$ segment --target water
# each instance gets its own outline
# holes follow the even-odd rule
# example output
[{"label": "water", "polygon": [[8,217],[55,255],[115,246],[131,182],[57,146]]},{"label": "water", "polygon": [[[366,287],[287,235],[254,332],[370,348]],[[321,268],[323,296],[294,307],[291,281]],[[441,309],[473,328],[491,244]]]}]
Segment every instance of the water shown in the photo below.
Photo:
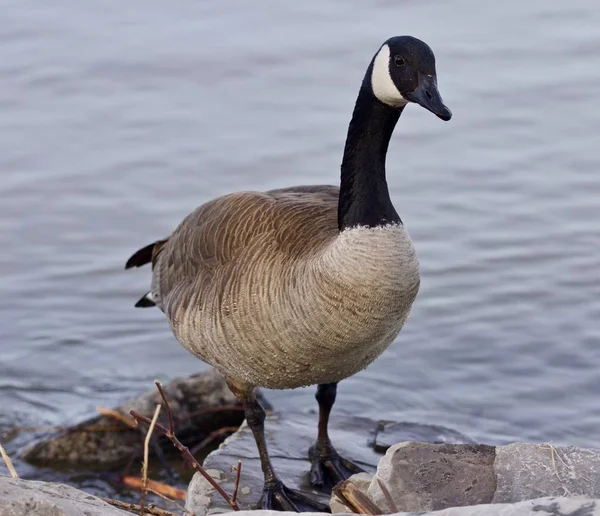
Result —
[{"label": "water", "polygon": [[[196,205],[229,191],[336,182],[347,125],[365,66],[384,38],[405,32],[426,40],[437,54],[440,91],[455,117],[445,124],[416,105],[405,110],[390,147],[388,173],[393,201],[415,240],[422,264],[422,287],[411,318],[396,343],[367,370],[342,383],[335,411],[450,426],[482,442],[501,443],[518,440],[600,446],[600,174],[598,84],[600,77],[600,7],[595,0],[478,2],[474,0],[405,2],[309,1],[291,4],[270,0],[258,4],[180,1],[171,3],[44,1],[3,1],[0,29],[0,253],[0,425],[69,424],[151,387],[153,379],[186,375],[206,367],[177,345],[159,310],[134,310],[133,303],[148,289],[150,270],[123,271],[124,260],[137,248],[165,235]],[[314,408],[313,389],[267,393],[276,407]]]}]

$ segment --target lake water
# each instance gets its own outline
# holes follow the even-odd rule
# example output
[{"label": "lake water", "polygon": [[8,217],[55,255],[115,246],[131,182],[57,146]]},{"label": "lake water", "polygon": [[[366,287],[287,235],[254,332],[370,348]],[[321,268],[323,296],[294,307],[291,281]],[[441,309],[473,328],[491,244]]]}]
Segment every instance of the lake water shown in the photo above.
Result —
[{"label": "lake water", "polygon": [[[152,387],[152,380],[187,375],[206,367],[177,344],[159,310],[135,310],[133,304],[149,287],[150,270],[123,271],[124,262],[135,249],[169,233],[188,212],[207,200],[230,191],[337,182],[347,124],[366,65],[383,40],[398,34],[411,34],[429,42],[437,56],[440,91],[455,117],[446,124],[416,105],[406,108],[390,145],[388,179],[394,204],[412,235],[422,263],[422,287],[409,322],[393,346],[367,370],[341,383],[335,411],[375,417],[448,425],[481,442],[500,443],[519,440],[600,447],[600,104],[600,5],[596,0],[479,2],[475,0],[380,1],[228,2],[148,2],[12,1],[0,0],[0,323],[0,425],[67,425]],[[266,393],[276,407],[314,408],[313,388]]]}]

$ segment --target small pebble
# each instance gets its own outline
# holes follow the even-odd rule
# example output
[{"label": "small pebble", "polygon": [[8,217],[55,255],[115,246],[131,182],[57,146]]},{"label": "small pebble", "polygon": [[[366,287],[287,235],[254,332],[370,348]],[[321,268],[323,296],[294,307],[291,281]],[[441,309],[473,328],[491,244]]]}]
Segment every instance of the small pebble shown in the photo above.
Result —
[{"label": "small pebble", "polygon": [[250,488],[248,487],[242,487],[241,489],[241,493],[244,495],[248,495],[250,492]]}]

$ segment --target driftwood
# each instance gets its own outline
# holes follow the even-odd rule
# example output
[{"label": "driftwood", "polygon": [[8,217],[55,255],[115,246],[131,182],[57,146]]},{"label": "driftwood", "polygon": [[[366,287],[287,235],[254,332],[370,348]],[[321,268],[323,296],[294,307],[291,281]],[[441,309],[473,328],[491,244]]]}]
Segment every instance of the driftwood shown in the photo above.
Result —
[{"label": "driftwood", "polygon": [[[123,468],[137,454],[141,458],[143,441],[139,429],[131,426],[130,409],[151,418],[155,408],[162,400],[155,388],[112,410],[103,409],[100,415],[57,433],[35,444],[23,453],[22,458],[32,464],[56,467],[72,467],[107,471]],[[211,370],[188,378],[174,380],[164,386],[165,393],[169,400],[173,418],[177,426],[178,437],[185,446],[193,447],[211,435],[218,435],[223,427],[238,427],[244,419],[243,408],[229,390],[223,377],[217,371]],[[157,436],[156,443],[159,450],[172,451],[171,443],[165,436]],[[158,423],[168,426],[167,413],[162,413]],[[261,402],[266,409],[269,405],[261,398]]]}]

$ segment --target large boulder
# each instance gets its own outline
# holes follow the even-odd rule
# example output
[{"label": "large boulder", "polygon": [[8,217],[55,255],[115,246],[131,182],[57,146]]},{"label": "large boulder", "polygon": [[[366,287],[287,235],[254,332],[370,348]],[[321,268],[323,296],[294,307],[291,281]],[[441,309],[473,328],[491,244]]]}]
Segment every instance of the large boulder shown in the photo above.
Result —
[{"label": "large boulder", "polygon": [[0,477],[0,516],[125,516],[132,513],[123,511],[109,505],[100,499],[89,494],[66,485],[36,481]]}]

